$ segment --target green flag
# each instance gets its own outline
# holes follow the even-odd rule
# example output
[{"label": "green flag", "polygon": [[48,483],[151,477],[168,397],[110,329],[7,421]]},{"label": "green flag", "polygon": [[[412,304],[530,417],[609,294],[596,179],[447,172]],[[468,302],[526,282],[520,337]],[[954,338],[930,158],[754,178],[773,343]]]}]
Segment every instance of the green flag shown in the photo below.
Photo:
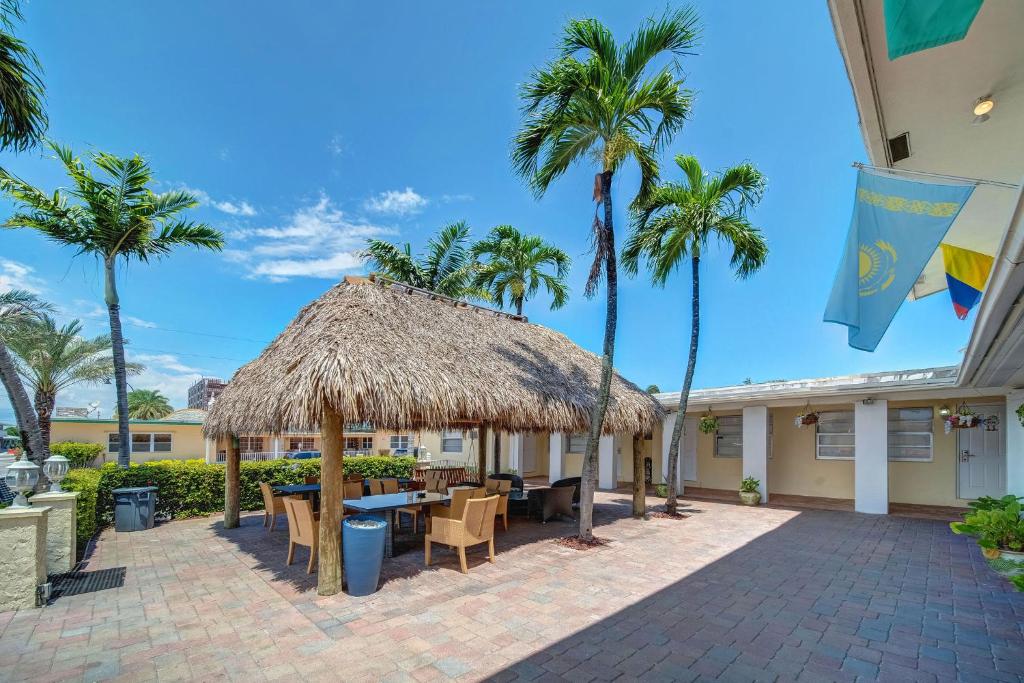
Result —
[{"label": "green flag", "polygon": [[885,0],[884,7],[888,54],[890,60],[919,51],[961,40],[965,37],[984,0]]}]

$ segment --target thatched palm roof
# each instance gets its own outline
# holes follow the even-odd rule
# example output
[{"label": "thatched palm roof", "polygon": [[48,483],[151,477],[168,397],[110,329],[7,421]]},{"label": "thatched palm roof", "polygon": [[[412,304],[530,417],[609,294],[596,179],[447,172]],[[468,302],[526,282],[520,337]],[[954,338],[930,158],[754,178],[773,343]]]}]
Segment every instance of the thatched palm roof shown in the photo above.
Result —
[{"label": "thatched palm roof", "polygon": [[[280,433],[289,429],[316,430],[325,406],[338,410],[346,421],[366,420],[384,429],[436,429],[466,427],[485,422],[505,431],[586,431],[601,369],[601,358],[575,345],[566,336],[518,317],[455,301],[378,278],[365,279],[349,277],[303,309],[293,321],[257,358],[240,369],[209,411],[204,430],[209,437],[250,433]],[[615,375],[604,431],[645,432],[661,417],[661,408],[654,399],[629,381]]]}]

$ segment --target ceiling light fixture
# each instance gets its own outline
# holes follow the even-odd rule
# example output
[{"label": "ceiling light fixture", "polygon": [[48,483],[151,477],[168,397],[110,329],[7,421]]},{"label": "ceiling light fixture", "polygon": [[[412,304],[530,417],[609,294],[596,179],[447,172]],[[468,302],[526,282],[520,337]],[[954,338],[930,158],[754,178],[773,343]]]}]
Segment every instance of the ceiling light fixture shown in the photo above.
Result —
[{"label": "ceiling light fixture", "polygon": [[987,95],[977,99],[973,107],[973,111],[974,115],[979,117],[988,115],[994,107],[995,103],[991,95]]}]

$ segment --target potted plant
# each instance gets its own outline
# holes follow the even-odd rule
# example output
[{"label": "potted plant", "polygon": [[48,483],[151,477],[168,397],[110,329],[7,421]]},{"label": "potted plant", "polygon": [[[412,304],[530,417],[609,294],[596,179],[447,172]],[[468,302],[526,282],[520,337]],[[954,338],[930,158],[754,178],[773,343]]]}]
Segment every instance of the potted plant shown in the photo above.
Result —
[{"label": "potted plant", "polygon": [[944,422],[944,431],[947,435],[954,429],[974,428],[978,426],[981,422],[978,415],[963,402],[955,411],[945,417]]},{"label": "potted plant", "polygon": [[753,506],[759,504],[761,497],[759,490],[760,485],[760,481],[752,476],[747,476],[741,482],[739,493],[740,500],[744,505]]},{"label": "potted plant", "polygon": [[1023,403],[1017,407],[1015,412],[1022,426],[1024,426],[1024,403]]},{"label": "potted plant", "polygon": [[818,412],[810,410],[809,407],[803,413],[796,416],[794,425],[801,429],[804,426],[809,426],[817,424],[819,420],[819,416]]},{"label": "potted plant", "polygon": [[703,434],[712,434],[717,432],[719,425],[718,418],[711,413],[709,408],[709,411],[699,419],[698,428]]},{"label": "potted plant", "polygon": [[965,515],[963,521],[950,523],[950,528],[954,533],[972,536],[976,538],[984,556],[988,559],[995,559],[1003,556],[1016,561],[1024,561],[1024,521],[1021,517],[1021,500],[1011,494],[1000,499],[983,498],[973,502],[971,511]]}]

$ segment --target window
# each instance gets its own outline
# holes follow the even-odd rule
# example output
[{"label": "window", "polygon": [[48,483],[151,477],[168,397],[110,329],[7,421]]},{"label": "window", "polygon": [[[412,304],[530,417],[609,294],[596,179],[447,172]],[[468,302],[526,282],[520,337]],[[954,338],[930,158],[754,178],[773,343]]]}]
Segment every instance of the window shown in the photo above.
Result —
[{"label": "window", "polygon": [[410,437],[407,435],[390,435],[390,446],[391,450],[408,449],[410,444]]},{"label": "window", "polygon": [[446,431],[442,432],[441,447],[442,453],[461,453],[463,448],[463,435],[462,431]]},{"label": "window", "polygon": [[742,416],[735,415],[733,416],[719,416],[718,421],[718,428],[716,435],[714,456],[720,458],[742,458],[743,450],[743,435]]},{"label": "window", "polygon": [[314,437],[289,437],[288,442],[288,451],[307,451],[314,450]]},{"label": "window", "polygon": [[584,433],[574,433],[566,436],[566,440],[565,449],[567,453],[585,453],[588,438],[588,434]]},{"label": "window", "polygon": [[840,460],[853,459],[855,439],[854,430],[854,411],[830,411],[819,413],[819,420],[816,427],[816,459],[835,459]]},{"label": "window", "polygon": [[264,444],[263,437],[259,436],[238,436],[240,451],[246,453],[257,453],[264,452]]},{"label": "window", "polygon": [[932,462],[933,409],[929,407],[918,407],[916,408],[893,408],[888,410],[888,457],[890,461]]},{"label": "window", "polygon": [[346,451],[370,451],[373,447],[373,437],[345,437],[345,447]]},{"label": "window", "polygon": [[362,437],[362,449],[368,451],[372,451],[373,447],[373,437]]},{"label": "window", "polygon": [[[153,433],[131,432],[131,453],[153,453],[170,452],[172,448],[172,435],[168,433]],[[108,438],[108,453],[118,453],[119,445],[119,433],[109,433]]]}]

